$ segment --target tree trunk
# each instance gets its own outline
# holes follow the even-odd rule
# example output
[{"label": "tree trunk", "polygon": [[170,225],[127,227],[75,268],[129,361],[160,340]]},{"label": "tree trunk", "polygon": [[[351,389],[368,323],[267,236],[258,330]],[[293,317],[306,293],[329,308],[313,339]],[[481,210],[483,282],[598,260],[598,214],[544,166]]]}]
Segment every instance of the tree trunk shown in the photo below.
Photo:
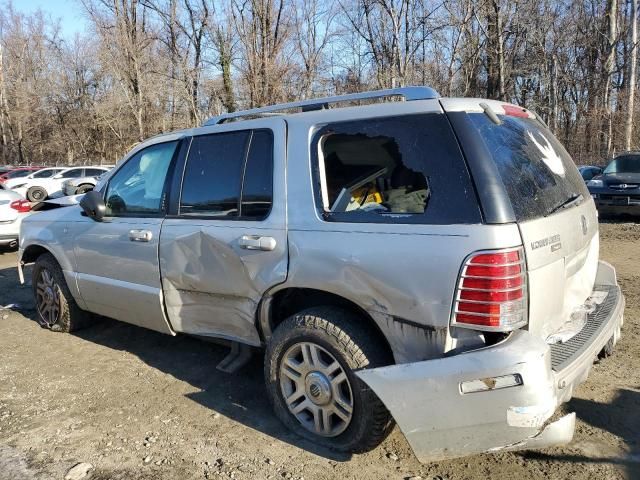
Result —
[{"label": "tree trunk", "polygon": [[637,8],[638,0],[631,0],[631,12],[630,19],[631,23],[630,44],[630,48],[629,53],[630,57],[629,66],[629,74],[627,83],[628,95],[627,109],[625,123],[625,150],[631,150],[633,133],[633,125],[634,105],[636,85],[637,65],[637,43],[638,39],[637,30],[638,25],[637,18]]},{"label": "tree trunk", "polygon": [[492,0],[489,7],[488,18],[488,26],[487,31],[488,35],[487,42],[487,97],[502,100],[506,100],[505,84],[505,70],[503,30],[502,15],[499,0]]},{"label": "tree trunk", "polygon": [[613,128],[612,124],[613,120],[612,115],[612,83],[615,66],[615,62],[617,33],[618,0],[608,0],[606,9],[607,27],[607,55],[605,65],[604,102],[603,102],[605,111],[606,131],[606,137],[603,145],[607,158],[612,153],[612,138]]}]

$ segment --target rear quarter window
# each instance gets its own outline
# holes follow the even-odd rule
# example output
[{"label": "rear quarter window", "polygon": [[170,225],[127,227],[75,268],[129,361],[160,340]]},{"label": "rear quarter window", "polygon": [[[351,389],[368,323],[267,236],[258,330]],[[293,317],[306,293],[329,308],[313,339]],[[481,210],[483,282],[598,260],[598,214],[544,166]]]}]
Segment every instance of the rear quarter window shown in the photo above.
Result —
[{"label": "rear quarter window", "polygon": [[481,223],[478,203],[467,168],[456,139],[444,114],[430,113],[333,123],[322,126],[313,137],[311,148],[317,208],[325,221],[364,223],[457,224]]},{"label": "rear quarter window", "polygon": [[501,124],[495,124],[485,113],[469,113],[468,117],[486,145],[495,164],[512,206],[517,221],[524,221],[549,215],[558,206],[577,195],[583,195],[585,200],[590,196],[583,179],[569,154],[551,132],[535,119],[500,115]]}]

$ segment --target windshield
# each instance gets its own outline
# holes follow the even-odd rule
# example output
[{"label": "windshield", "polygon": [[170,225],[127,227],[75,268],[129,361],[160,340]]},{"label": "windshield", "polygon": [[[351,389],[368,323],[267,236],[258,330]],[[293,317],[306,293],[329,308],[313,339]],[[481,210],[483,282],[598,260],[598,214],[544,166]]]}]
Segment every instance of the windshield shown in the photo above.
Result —
[{"label": "windshield", "polygon": [[6,178],[10,179],[24,177],[28,175],[34,171],[32,170],[15,170],[6,174]]},{"label": "windshield", "polygon": [[640,156],[633,155],[635,156],[624,156],[618,157],[612,160],[604,170],[604,174],[629,173],[640,173]]},{"label": "windshield", "polygon": [[52,176],[60,171],[59,169],[52,169],[50,170],[45,170],[39,171],[33,174],[33,178],[48,178]]},{"label": "windshield", "polygon": [[534,119],[503,115],[499,115],[501,123],[496,125],[485,113],[470,113],[469,117],[480,134],[493,158],[512,205],[517,220],[522,221],[549,215],[566,202],[581,195],[586,199],[589,194],[584,181],[568,153],[550,131]]}]

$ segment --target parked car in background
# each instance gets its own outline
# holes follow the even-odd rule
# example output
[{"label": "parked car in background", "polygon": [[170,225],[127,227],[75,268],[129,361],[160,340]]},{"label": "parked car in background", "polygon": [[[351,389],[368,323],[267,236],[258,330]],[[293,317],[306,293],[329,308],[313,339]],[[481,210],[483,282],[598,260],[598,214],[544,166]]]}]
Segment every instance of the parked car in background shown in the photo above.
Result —
[{"label": "parked car in background", "polygon": [[109,170],[104,167],[71,167],[63,170],[52,177],[39,179],[31,179],[19,187],[13,189],[33,202],[38,202],[46,200],[48,198],[55,198],[64,195],[62,188],[63,183],[68,180],[87,176],[87,171],[93,175],[97,174],[101,174]]},{"label": "parked car in background", "polygon": [[69,167],[51,167],[49,168],[43,168],[34,172],[27,174],[29,175],[12,178],[7,179],[4,183],[5,188],[10,189],[20,188],[22,187],[32,180],[36,179],[37,180],[41,179],[50,178]]},{"label": "parked car in background", "polygon": [[[499,101],[441,97],[428,87],[411,87],[313,100],[226,114],[208,120],[203,127],[156,136],[135,147],[78,205],[44,211],[26,218],[21,229],[19,265],[34,263],[32,283],[38,321],[50,330],[68,332],[93,322],[88,311],[171,335],[184,334],[234,341],[234,347],[217,368],[232,372],[248,361],[250,347],[263,347],[266,394],[282,424],[316,444],[347,452],[364,452],[380,444],[396,421],[421,462],[480,453],[542,447],[570,442],[575,428],[575,413],[555,412],[587,377],[597,355],[609,355],[620,336],[624,301],[613,266],[599,260],[597,211],[583,180],[566,150],[534,112]],[[402,96],[407,101],[328,109],[335,104]]]},{"label": "parked car in background", "polygon": [[17,167],[10,170],[0,175],[0,183],[3,183],[10,179],[18,178],[27,176],[33,172],[41,169],[44,167]]},{"label": "parked car in background", "polygon": [[63,183],[62,190],[64,195],[67,196],[83,194],[94,189],[100,177],[106,173],[103,169],[96,169],[92,170],[87,168],[85,172],[86,176],[78,178],[67,180]]},{"label": "parked car in background", "polygon": [[594,199],[597,209],[604,214],[623,214],[640,215],[640,152],[624,152],[613,158],[601,174],[588,182],[587,186],[591,195]]},{"label": "parked car in background", "polygon": [[591,180],[595,177],[602,174],[602,167],[592,166],[578,166],[578,170],[586,183]]},{"label": "parked car in background", "polygon": [[31,213],[31,203],[15,192],[11,190],[0,190],[0,246],[16,246],[19,236],[20,227],[22,219]]}]

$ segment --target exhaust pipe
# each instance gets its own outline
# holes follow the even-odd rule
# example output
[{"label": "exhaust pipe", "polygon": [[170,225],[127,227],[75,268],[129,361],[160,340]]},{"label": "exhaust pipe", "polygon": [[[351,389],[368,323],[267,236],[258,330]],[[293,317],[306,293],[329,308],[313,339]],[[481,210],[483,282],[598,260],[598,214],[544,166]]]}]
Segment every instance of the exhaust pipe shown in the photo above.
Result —
[{"label": "exhaust pipe", "polygon": [[18,241],[16,240],[12,240],[8,245],[8,247],[12,249],[12,248],[16,248],[18,245]]}]

